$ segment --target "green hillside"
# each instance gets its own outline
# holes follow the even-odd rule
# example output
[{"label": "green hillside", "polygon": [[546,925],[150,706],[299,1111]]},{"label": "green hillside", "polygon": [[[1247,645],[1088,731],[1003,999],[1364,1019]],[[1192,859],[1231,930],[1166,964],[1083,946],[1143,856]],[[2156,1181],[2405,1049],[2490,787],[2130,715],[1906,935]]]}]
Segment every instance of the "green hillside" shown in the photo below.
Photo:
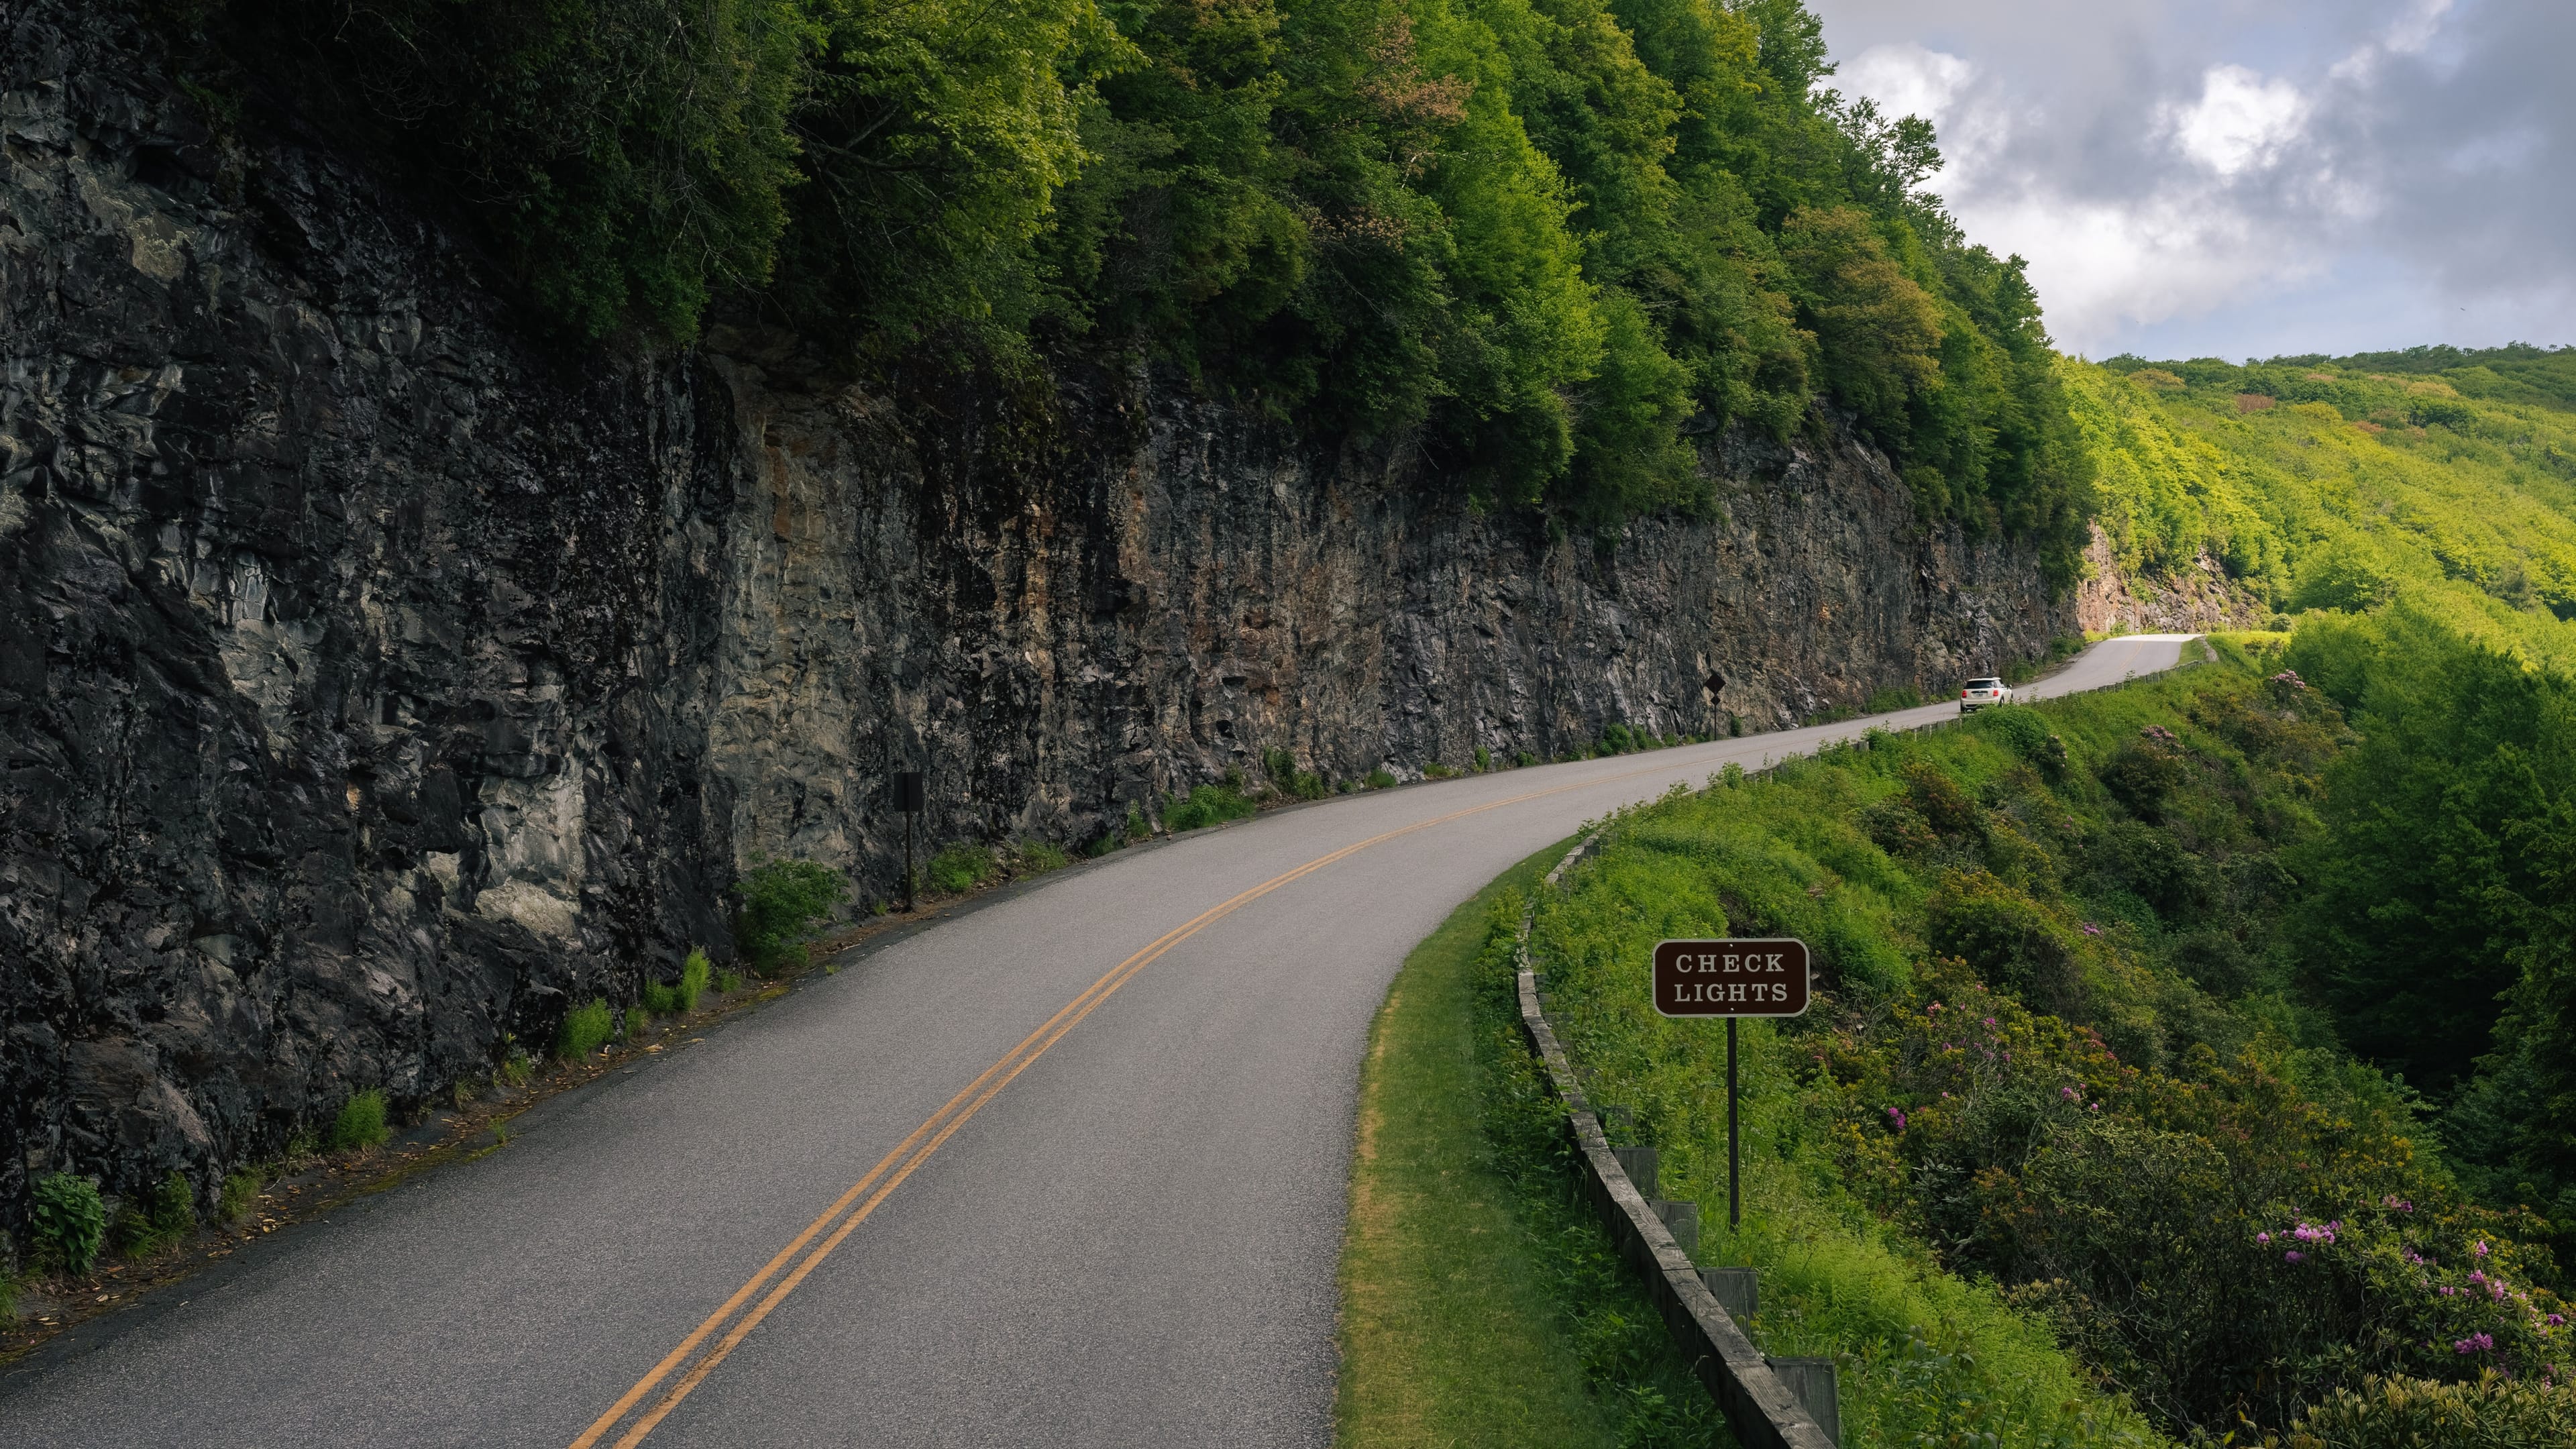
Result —
[{"label": "green hillside", "polygon": [[1706,502],[1691,437],[1733,425],[1787,437],[1842,417],[1894,458],[1925,514],[2033,540],[2058,576],[2070,576],[2083,535],[2084,476],[2023,263],[1972,244],[1920,185],[1941,164],[1929,126],[1836,94],[1819,22],[1796,0],[1037,0],[891,6],[865,0],[172,0],[161,12],[216,124],[254,134],[280,110],[305,113],[466,220],[537,323],[568,343],[686,341],[714,306],[793,323],[825,354],[861,367],[909,357],[1014,372],[1084,355],[1155,356],[1208,392],[1297,418],[1327,436],[1419,436],[1442,478],[1483,502],[1534,503],[1592,522]]},{"label": "green hillside", "polygon": [[2576,664],[2576,352],[2516,347],[2476,353],[2439,348],[2341,359],[2296,358],[2240,367],[2211,359],[2153,364],[2131,357],[2061,364],[2063,387],[2097,470],[2101,522],[2126,570],[2153,573],[2183,567],[2204,550],[2279,611],[2364,610],[2399,597],[2469,637],[2537,663]]}]

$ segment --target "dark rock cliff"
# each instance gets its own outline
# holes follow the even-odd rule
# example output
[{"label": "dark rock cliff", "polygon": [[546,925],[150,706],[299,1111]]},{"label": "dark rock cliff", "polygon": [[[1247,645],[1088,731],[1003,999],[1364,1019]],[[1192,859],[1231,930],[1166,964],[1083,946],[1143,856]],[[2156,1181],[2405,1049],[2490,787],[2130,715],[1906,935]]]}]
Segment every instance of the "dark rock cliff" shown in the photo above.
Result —
[{"label": "dark rock cliff", "polygon": [[0,19],[0,1226],[16,1217],[33,1177],[72,1167],[123,1193],[178,1168],[203,1188],[370,1085],[415,1102],[489,1069],[509,1033],[540,1045],[571,998],[626,1000],[694,943],[727,948],[724,893],[742,861],[796,855],[848,867],[872,896],[896,876],[884,778],[907,763],[930,768],[933,837],[1090,839],[1136,799],[1177,792],[1283,747],[1330,776],[1570,749],[1616,721],[1659,732],[1771,727],[1905,683],[1939,690],[2073,627],[2020,551],[1917,529],[1901,484],[1866,448],[1713,447],[1723,519],[1638,521],[1612,539],[1555,539],[1526,519],[1476,516],[1400,449],[1336,448],[1195,400],[1142,371],[1075,378],[1035,401],[947,380],[844,386],[773,338],[725,333],[689,356],[567,360],[530,343],[434,220],[327,150],[290,141],[218,145],[180,97],[144,28],[120,7],[28,0]]}]

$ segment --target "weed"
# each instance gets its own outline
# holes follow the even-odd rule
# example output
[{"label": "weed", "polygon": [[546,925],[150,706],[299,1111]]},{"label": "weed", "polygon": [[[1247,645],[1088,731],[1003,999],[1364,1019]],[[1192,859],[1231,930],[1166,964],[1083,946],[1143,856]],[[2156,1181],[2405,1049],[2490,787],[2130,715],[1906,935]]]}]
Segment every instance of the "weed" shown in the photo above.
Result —
[{"label": "weed", "polygon": [[707,987],[711,972],[711,963],[702,949],[693,948],[684,959],[678,991],[679,997],[678,1009],[682,1013],[694,1012]]},{"label": "weed", "polygon": [[1149,837],[1152,832],[1150,823],[1139,805],[1131,801],[1129,806],[1125,828],[1125,836],[1132,841],[1141,841]]},{"label": "weed", "polygon": [[998,866],[993,852],[987,847],[967,842],[954,842],[944,847],[931,858],[926,869],[927,884],[932,891],[947,894],[963,894],[981,885],[998,873]]},{"label": "weed", "polygon": [[651,1016],[642,1005],[629,1006],[624,1018],[624,1034],[629,1041],[640,1039],[650,1027]]},{"label": "weed", "polygon": [[1366,787],[1373,790],[1382,790],[1395,786],[1398,782],[1394,775],[1382,766],[1371,770],[1364,780]]},{"label": "weed", "polygon": [[773,861],[762,863],[741,879],[736,889],[742,904],[737,923],[737,939],[756,969],[768,974],[786,964],[810,931],[848,897],[848,881],[841,874],[816,863],[804,861]]},{"label": "weed", "polygon": [[86,1275],[95,1262],[106,1229],[106,1214],[96,1181],[58,1171],[36,1182],[30,1216],[37,1256],[74,1276]]},{"label": "weed", "polygon": [[354,1094],[342,1107],[330,1132],[330,1146],[336,1150],[365,1149],[381,1144],[389,1135],[386,1100],[381,1089],[369,1088]]},{"label": "weed", "polygon": [[593,1003],[568,1011],[561,1027],[556,1044],[556,1056],[566,1060],[582,1060],[599,1050],[614,1033],[614,1019],[605,999],[594,999]]},{"label": "weed", "polygon": [[742,989],[743,977],[739,972],[728,970],[720,974],[717,980],[718,990],[729,995]]},{"label": "weed", "polygon": [[1454,777],[1461,772],[1437,760],[1425,763],[1424,772],[1427,779],[1446,779]]},{"label": "weed", "polygon": [[524,1050],[512,1045],[495,1072],[496,1081],[515,1087],[524,1086],[533,1076],[533,1065],[528,1055]]},{"label": "weed", "polygon": [[1042,874],[1063,868],[1070,862],[1065,851],[1046,840],[1022,840],[1016,848],[1017,870],[1022,874],[1031,875]]},{"label": "weed", "polygon": [[1535,766],[1541,763],[1540,758],[1532,752],[1525,749],[1516,753],[1514,760],[1515,768],[1527,768]]},{"label": "weed", "polygon": [[1284,750],[1273,750],[1265,757],[1267,771],[1276,792],[1281,796],[1309,800],[1324,799],[1332,793],[1332,788],[1320,774],[1296,769],[1293,756]]},{"label": "weed", "polygon": [[1924,703],[1920,690],[1910,686],[1896,686],[1879,690],[1869,698],[1863,713],[1889,713],[1918,707]]},{"label": "weed", "polygon": [[1597,750],[1598,755],[1609,756],[1633,752],[1641,747],[1637,736],[1625,723],[1613,721],[1604,728]]},{"label": "weed", "polygon": [[1745,733],[1743,717],[1739,714],[1729,712],[1728,717],[1728,732],[1730,737],[1740,737]]},{"label": "weed", "polygon": [[472,1104],[479,1096],[479,1089],[472,1083],[466,1080],[460,1079],[453,1084],[451,1090],[451,1101],[454,1108],[461,1110]]},{"label": "weed", "polygon": [[192,1187],[175,1169],[149,1191],[124,1205],[117,1216],[110,1234],[120,1252],[131,1258],[150,1257],[193,1231],[198,1224]]},{"label": "weed", "polygon": [[224,1181],[218,1197],[218,1216],[223,1223],[237,1223],[249,1216],[256,1206],[264,1185],[260,1173],[244,1168],[229,1174]]},{"label": "weed", "polygon": [[1493,767],[1492,755],[1487,747],[1479,744],[1474,751],[1474,767],[1477,773],[1486,773],[1491,771]]},{"label": "weed", "polygon": [[1195,829],[1256,813],[1257,807],[1235,790],[1227,786],[1202,784],[1164,812],[1165,826],[1174,833]]},{"label": "weed", "polygon": [[655,1015],[670,1015],[680,1010],[679,1000],[680,994],[679,989],[647,978],[642,984],[640,1009]]}]

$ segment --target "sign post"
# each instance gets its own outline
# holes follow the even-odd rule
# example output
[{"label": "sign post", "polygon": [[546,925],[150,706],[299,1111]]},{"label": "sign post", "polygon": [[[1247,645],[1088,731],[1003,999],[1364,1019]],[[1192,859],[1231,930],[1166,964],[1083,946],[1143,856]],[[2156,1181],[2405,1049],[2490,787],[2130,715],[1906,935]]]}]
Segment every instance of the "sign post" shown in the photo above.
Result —
[{"label": "sign post", "polygon": [[1656,945],[1652,968],[1655,1007],[1667,1017],[1723,1017],[1727,1024],[1727,1070],[1729,1162],[1729,1231],[1740,1227],[1738,1068],[1737,1020],[1742,1017],[1795,1017],[1807,1011],[1810,994],[1810,953],[1805,942],[1793,939],[1752,939],[1744,940],[1667,940]]},{"label": "sign post", "polygon": [[925,808],[926,798],[923,773],[919,771],[899,771],[894,776],[895,807],[905,815],[904,898],[907,914],[915,909],[915,875],[913,861],[914,818]]}]

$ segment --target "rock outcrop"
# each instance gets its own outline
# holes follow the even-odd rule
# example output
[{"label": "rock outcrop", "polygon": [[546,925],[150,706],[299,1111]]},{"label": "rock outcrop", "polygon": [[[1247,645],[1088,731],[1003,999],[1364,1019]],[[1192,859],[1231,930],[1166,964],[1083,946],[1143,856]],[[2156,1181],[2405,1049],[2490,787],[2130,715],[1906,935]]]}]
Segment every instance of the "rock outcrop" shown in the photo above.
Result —
[{"label": "rock outcrop", "polygon": [[2085,575],[2074,592],[2075,614],[2081,629],[2095,633],[2196,632],[2264,627],[2275,612],[2254,588],[2227,573],[2222,563],[2204,551],[2186,568],[2167,574],[2130,575],[2124,570],[2107,534],[2095,523],[2084,555]]},{"label": "rock outcrop", "polygon": [[626,1001],[693,944],[728,949],[726,891],[746,861],[792,855],[849,869],[864,900],[894,884],[888,772],[929,769],[932,838],[1090,840],[1127,811],[1283,749],[1329,777],[1575,748],[1616,722],[1657,733],[1769,728],[1907,685],[1940,692],[2075,627],[2015,547],[1921,529],[1886,462],[1862,446],[1712,445],[1722,516],[1641,520],[1598,539],[1473,510],[1403,447],[1339,446],[1196,399],[1145,369],[1079,374],[1037,401],[949,379],[847,384],[779,340],[738,331],[684,355],[565,357],[531,342],[433,215],[317,144],[217,142],[183,101],[144,26],[123,5],[28,0],[0,26],[0,998],[0,1227],[18,1217],[33,1177],[70,1167],[125,1193],[178,1169],[204,1189],[369,1085],[414,1103],[488,1070],[513,1037],[540,1046],[570,1000]]}]

